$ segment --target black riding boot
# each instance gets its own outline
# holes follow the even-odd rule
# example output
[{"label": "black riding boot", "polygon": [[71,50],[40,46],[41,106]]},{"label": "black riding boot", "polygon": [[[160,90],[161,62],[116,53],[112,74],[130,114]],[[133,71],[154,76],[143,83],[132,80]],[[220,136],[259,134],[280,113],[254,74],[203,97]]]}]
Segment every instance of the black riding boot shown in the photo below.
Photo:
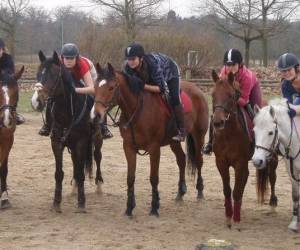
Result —
[{"label": "black riding boot", "polygon": [[202,150],[203,153],[207,155],[210,155],[212,152],[212,147],[213,135],[213,131],[212,116],[210,120],[209,131],[209,138],[208,143],[205,144]]},{"label": "black riding boot", "polygon": [[186,136],[186,132],[184,124],[184,114],[182,104],[178,104],[174,109],[175,119],[178,131],[178,134],[176,136],[172,137],[173,140],[182,142],[183,141],[184,141]]},{"label": "black riding boot", "polygon": [[42,127],[39,131],[39,134],[42,136],[49,136],[51,128],[51,106],[50,102],[47,102],[46,106],[45,117],[44,123]]},{"label": "black riding boot", "polygon": [[251,120],[253,120],[255,115],[254,112],[254,111],[250,103],[247,103],[246,106],[245,106],[249,116]]},{"label": "black riding boot", "polygon": [[108,139],[113,137],[113,135],[110,131],[107,126],[107,115],[105,115],[105,118],[103,123],[100,123],[101,132],[103,139]]}]

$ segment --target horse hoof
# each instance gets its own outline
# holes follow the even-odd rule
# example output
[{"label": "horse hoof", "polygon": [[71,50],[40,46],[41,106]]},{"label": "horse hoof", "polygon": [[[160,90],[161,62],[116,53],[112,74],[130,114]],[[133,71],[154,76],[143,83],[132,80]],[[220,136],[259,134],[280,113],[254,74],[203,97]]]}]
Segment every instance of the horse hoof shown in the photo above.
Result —
[{"label": "horse hoof", "polygon": [[60,204],[53,204],[53,205],[51,210],[56,212],[57,213],[62,213],[61,206],[60,208]]},{"label": "horse hoof", "polygon": [[150,213],[149,214],[150,216],[154,216],[158,218],[159,217],[159,213],[158,213],[157,209],[151,209]]},{"label": "horse hoof", "polygon": [[7,209],[12,207],[10,202],[8,201],[10,200],[2,200],[1,203],[1,207],[0,208],[3,209]]},{"label": "horse hoof", "polygon": [[175,199],[177,203],[178,202],[182,202],[183,200],[183,195],[182,195],[178,193]]},{"label": "horse hoof", "polygon": [[292,232],[297,233],[298,231],[298,227],[297,222],[291,222],[289,226],[288,225],[288,229]]},{"label": "horse hoof", "polygon": [[232,227],[232,223],[231,218],[226,218],[226,222],[225,223],[227,227],[227,228],[231,229]]},{"label": "horse hoof", "polygon": [[270,199],[269,205],[272,207],[277,207],[278,202],[277,197],[274,197]]},{"label": "horse hoof", "polygon": [[96,193],[98,194],[102,194],[102,185],[99,181],[96,185]]},{"label": "horse hoof", "polygon": [[86,209],[83,207],[78,207],[75,212],[76,213],[84,214],[87,213]]},{"label": "horse hoof", "polygon": [[235,222],[234,225],[234,229],[235,229],[240,232],[242,231],[241,223],[239,222]]},{"label": "horse hoof", "polygon": [[132,217],[132,210],[127,208],[125,212],[125,215],[130,218]]},{"label": "horse hoof", "polygon": [[199,201],[203,201],[205,199],[203,193],[202,192],[198,192],[197,199]]}]

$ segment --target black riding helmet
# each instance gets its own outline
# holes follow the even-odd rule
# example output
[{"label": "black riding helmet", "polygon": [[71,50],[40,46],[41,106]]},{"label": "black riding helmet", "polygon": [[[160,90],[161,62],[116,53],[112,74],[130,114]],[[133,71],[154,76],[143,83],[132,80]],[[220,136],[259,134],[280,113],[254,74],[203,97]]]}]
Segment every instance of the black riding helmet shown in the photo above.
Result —
[{"label": "black riding helmet", "polygon": [[239,64],[239,65],[243,62],[243,58],[241,52],[239,50],[235,49],[230,49],[226,51],[224,55],[224,61],[223,59],[224,65],[230,65]]},{"label": "black riding helmet", "polygon": [[5,44],[2,38],[0,38],[0,48],[5,48]]},{"label": "black riding helmet", "polygon": [[134,42],[130,44],[125,50],[125,58],[140,57],[140,58],[144,56],[145,54],[143,46],[138,43],[136,43]]},{"label": "black riding helmet", "polygon": [[68,44],[64,44],[61,51],[61,55],[66,58],[71,58],[78,57],[79,55],[79,50],[77,46],[78,45],[76,45],[72,43],[66,43]]},{"label": "black riding helmet", "polygon": [[285,53],[278,58],[277,63],[277,68],[281,71],[287,70],[292,68],[295,67],[299,66],[299,61],[297,57],[292,53]]}]

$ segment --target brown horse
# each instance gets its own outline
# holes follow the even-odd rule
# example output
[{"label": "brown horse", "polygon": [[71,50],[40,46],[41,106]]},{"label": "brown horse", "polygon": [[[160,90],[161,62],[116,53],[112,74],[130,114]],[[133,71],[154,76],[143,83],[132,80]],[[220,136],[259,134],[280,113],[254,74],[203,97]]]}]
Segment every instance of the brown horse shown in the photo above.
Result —
[{"label": "brown horse", "polygon": [[14,76],[4,72],[0,72],[0,173],[1,193],[0,191],[1,203],[0,208],[3,209],[11,207],[8,197],[7,188],[8,160],[9,154],[13,144],[14,140],[14,134],[16,127],[16,108],[18,100],[18,86],[17,81],[21,76],[24,70],[23,66]]},{"label": "brown horse", "polygon": [[[240,121],[237,101],[240,95],[238,84],[234,80],[234,76],[231,72],[228,76],[228,79],[220,79],[216,72],[212,71],[212,77],[215,83],[212,94],[213,110],[213,116],[212,120],[214,129],[214,134],[213,149],[216,159],[216,164],[221,176],[223,184],[223,191],[225,198],[225,213],[227,220],[227,226],[231,228],[231,221],[232,217],[239,229],[240,213],[244,189],[249,175],[248,162],[252,157],[254,150],[254,144],[250,141],[249,137]],[[271,192],[270,206],[277,206],[277,198],[275,195],[275,189],[276,175],[275,171],[278,163],[277,157],[275,154],[273,158],[269,163],[269,172],[272,194]],[[268,169],[265,171],[261,171],[257,172],[257,186],[258,196],[263,203],[267,187]],[[232,204],[229,168],[231,165],[234,169],[235,175],[235,182],[233,192],[234,205],[232,210]]]},{"label": "brown horse", "polygon": [[[186,158],[180,143],[176,142],[171,139],[176,132],[175,128],[168,130],[170,117],[170,114],[161,106],[160,95],[144,91],[137,82],[131,81],[128,76],[120,72],[115,71],[113,67],[109,64],[107,70],[102,70],[98,63],[97,67],[98,75],[98,84],[95,85],[95,103],[91,113],[92,118],[98,113],[103,118],[106,111],[118,104],[122,112],[121,114],[119,127],[123,141],[123,147],[127,161],[128,172],[127,179],[128,191],[126,215],[130,217],[135,206],[135,200],[134,187],[136,167],[136,156],[139,150],[144,150],[150,154],[150,182],[152,186],[152,199],[150,215],[154,215],[158,216],[159,202],[159,191],[158,193],[160,150],[161,146],[169,145],[176,157],[177,163],[179,167],[179,178],[177,200],[181,200],[186,191],[185,174]],[[201,175],[201,169],[203,162],[201,151],[208,125],[208,105],[200,89],[188,82],[182,82],[181,87],[191,99],[192,103],[192,112],[185,114],[185,122],[188,133],[187,142],[187,156],[189,161],[198,171],[197,187],[199,200],[203,197],[203,181]]]}]

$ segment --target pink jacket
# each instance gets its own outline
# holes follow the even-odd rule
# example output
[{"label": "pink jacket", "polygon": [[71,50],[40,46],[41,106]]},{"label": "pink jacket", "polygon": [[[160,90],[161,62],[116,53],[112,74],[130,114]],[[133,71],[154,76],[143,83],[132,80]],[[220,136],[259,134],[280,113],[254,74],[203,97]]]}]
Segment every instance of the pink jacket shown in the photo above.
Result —
[{"label": "pink jacket", "polygon": [[[242,107],[246,105],[249,101],[249,98],[252,90],[258,82],[255,74],[245,66],[241,67],[243,68],[240,68],[237,74],[235,79],[239,82],[240,87],[241,95],[238,101],[239,105]],[[226,67],[227,66],[224,66],[221,71],[220,76],[225,76],[229,73]]]}]

